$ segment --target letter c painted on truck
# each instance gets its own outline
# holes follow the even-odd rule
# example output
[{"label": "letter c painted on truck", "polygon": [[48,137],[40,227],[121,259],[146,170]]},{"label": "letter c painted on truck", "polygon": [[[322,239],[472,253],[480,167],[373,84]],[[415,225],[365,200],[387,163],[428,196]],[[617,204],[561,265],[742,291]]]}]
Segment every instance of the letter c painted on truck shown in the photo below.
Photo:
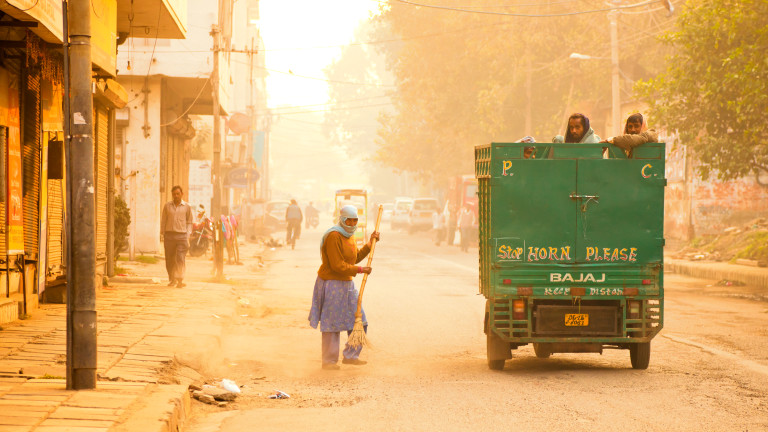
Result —
[{"label": "letter c painted on truck", "polygon": [[641,174],[643,178],[647,178],[651,177],[651,174],[646,174],[646,169],[648,168],[652,168],[652,165],[650,164],[645,164],[641,170]]}]

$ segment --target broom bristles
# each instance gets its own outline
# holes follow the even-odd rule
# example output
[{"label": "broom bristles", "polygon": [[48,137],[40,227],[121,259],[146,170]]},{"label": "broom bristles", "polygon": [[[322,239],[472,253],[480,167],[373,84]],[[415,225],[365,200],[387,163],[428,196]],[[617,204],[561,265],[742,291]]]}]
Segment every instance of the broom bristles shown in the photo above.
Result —
[{"label": "broom bristles", "polygon": [[348,338],[347,344],[354,348],[367,345],[366,336],[361,318],[356,318],[353,329]]}]

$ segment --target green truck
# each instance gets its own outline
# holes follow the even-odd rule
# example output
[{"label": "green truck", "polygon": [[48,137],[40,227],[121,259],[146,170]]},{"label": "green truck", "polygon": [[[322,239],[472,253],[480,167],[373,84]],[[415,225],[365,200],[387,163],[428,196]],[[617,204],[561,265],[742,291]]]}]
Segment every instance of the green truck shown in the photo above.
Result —
[{"label": "green truck", "polygon": [[665,174],[665,148],[663,143],[649,143],[635,148],[630,156],[609,144],[492,143],[475,147],[475,174],[478,180],[480,292],[487,298],[484,326],[487,337],[487,358],[490,369],[502,370],[513,349],[532,343],[536,356],[544,359],[555,353],[601,352],[605,349],[628,349],[633,369],[647,369],[650,358],[650,342],[663,326],[663,226]]}]

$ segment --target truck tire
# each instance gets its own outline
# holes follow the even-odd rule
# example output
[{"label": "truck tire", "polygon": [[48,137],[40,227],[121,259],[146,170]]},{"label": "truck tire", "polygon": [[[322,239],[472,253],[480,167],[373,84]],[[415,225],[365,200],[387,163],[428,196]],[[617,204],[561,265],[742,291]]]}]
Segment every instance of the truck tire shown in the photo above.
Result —
[{"label": "truck tire", "polygon": [[511,358],[511,353],[509,343],[505,342],[494,333],[489,330],[487,334],[487,355],[488,367],[492,370],[503,370],[506,359]]},{"label": "truck tire", "polygon": [[630,358],[633,369],[644,370],[648,368],[650,359],[651,350],[649,341],[644,343],[632,343],[629,348],[630,354]]},{"label": "truck tire", "polygon": [[536,357],[544,359],[549,358],[552,354],[546,344],[537,343],[533,343],[533,346]]}]

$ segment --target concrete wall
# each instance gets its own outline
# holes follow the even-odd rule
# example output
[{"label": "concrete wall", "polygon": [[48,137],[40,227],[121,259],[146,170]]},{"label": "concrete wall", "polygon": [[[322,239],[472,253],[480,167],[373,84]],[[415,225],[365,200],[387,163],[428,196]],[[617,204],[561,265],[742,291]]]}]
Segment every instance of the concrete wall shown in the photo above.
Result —
[{"label": "concrete wall", "polygon": [[[729,181],[721,181],[715,178],[703,180],[695,173],[696,160],[681,147],[676,149],[672,144],[668,144],[667,155],[667,175],[668,183],[665,195],[665,238],[681,240],[689,240],[702,235],[712,235],[722,232],[725,228],[742,225],[754,219],[768,217],[768,187],[760,185],[755,177],[751,176]],[[768,176],[762,176],[761,183],[768,183]],[[675,142],[671,138],[668,143]]]},{"label": "concrete wall", "polygon": [[[159,241],[160,223],[160,215],[163,203],[160,202],[160,153],[161,143],[160,136],[162,128],[160,127],[161,111],[161,77],[149,77],[147,81],[149,93],[145,95],[141,90],[144,85],[144,80],[134,79],[134,77],[124,77],[117,79],[129,92],[131,102],[129,104],[129,125],[125,132],[125,144],[126,172],[139,171],[136,175],[136,191],[129,190],[131,182],[126,183],[124,198],[131,209],[132,230],[135,229],[135,249],[137,253],[156,253],[162,249]],[[148,104],[148,124],[151,128],[146,138],[143,130],[145,111],[144,104],[145,98]]]}]

